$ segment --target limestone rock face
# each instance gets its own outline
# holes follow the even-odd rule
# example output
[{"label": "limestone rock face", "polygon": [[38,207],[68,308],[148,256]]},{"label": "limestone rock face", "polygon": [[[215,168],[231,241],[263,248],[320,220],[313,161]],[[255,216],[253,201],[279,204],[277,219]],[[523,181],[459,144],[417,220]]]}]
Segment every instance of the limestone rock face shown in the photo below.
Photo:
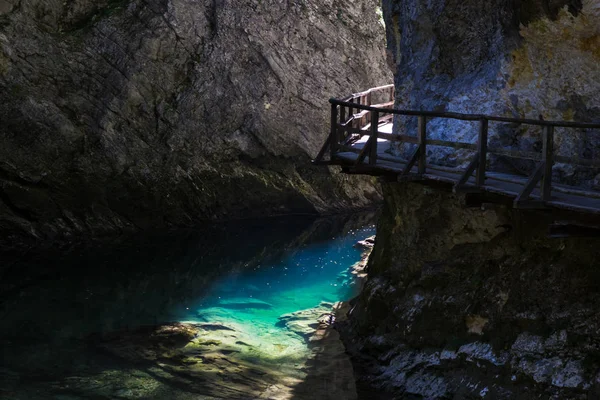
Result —
[{"label": "limestone rock face", "polygon": [[[600,122],[600,4],[597,0],[477,1],[416,1],[384,0],[384,15],[387,25],[388,50],[394,69],[398,105],[403,108],[482,114],[521,118],[591,122]],[[490,146],[509,147],[539,152],[541,148],[541,128],[504,123],[490,123]],[[555,141],[559,155],[595,158],[600,154],[600,133],[562,128],[556,130]],[[458,140],[475,143],[478,131],[477,123],[433,119],[427,124],[430,138]],[[555,166],[554,177],[568,183],[586,182],[591,185],[598,171],[559,165]],[[460,165],[468,162],[469,153],[432,148],[429,156],[434,160],[452,165]],[[534,166],[531,162],[501,157],[490,160],[497,169],[529,174]],[[398,121],[396,129],[416,132],[416,120],[412,118]]]},{"label": "limestone rock face", "polygon": [[218,0],[210,1],[172,0],[103,0],[99,1],[7,0],[0,3],[0,230],[42,238],[85,233],[100,234],[130,229],[189,224],[205,219],[322,211],[369,204],[378,195],[370,181],[339,176],[326,169],[308,166],[325,139],[328,125],[328,98],[389,81],[384,59],[383,28],[376,13],[377,3],[371,0],[348,2],[336,0],[299,2]]},{"label": "limestone rock face", "polygon": [[484,208],[466,208],[464,196],[415,184],[386,183],[384,187],[385,206],[378,226],[377,239],[367,268],[369,276],[363,292],[354,302],[349,321],[342,330],[346,344],[354,356],[364,386],[386,392],[381,398],[447,398],[464,399],[479,398],[502,399],[530,398],[575,399],[594,398],[600,396],[599,369],[600,314],[597,305],[600,300],[598,260],[600,256],[598,238],[578,238],[552,239],[547,237],[548,224],[551,220],[548,214],[524,211],[519,214],[501,205],[484,204]]}]

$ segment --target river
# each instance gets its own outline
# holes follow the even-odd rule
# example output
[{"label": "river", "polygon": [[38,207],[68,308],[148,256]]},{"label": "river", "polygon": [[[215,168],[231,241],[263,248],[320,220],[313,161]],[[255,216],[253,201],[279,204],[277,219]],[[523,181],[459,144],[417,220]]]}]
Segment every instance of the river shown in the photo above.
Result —
[{"label": "river", "polygon": [[[336,302],[348,300],[357,294],[358,286],[351,267],[361,259],[362,250],[354,247],[357,241],[374,234],[371,214],[313,220],[305,218],[281,218],[220,224],[182,232],[132,237],[107,243],[57,249],[5,259],[1,269],[0,306],[2,353],[0,368],[0,399],[188,399],[262,398],[285,399],[315,398],[309,381],[316,364],[335,370],[351,369],[333,332],[323,328],[334,319],[331,309]],[[334,397],[336,390],[319,372],[311,379]],[[341,377],[342,392],[353,388],[347,377]]]}]

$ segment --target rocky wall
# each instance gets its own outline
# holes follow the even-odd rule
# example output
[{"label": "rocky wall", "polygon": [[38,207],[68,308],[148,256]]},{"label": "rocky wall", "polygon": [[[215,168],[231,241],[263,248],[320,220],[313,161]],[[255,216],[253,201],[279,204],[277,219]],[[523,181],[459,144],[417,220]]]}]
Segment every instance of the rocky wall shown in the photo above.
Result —
[{"label": "rocky wall", "polygon": [[479,398],[502,399],[588,399],[600,396],[600,312],[597,306],[600,301],[600,241],[596,238],[577,237],[552,239],[547,236],[550,214],[531,211],[517,212],[503,205],[486,203],[481,207],[466,207],[465,197],[448,191],[415,184],[385,183],[384,188],[385,206],[379,222],[375,246],[368,265],[368,280],[361,295],[354,301],[349,323],[341,327],[346,345],[354,357],[356,370],[360,371],[359,387],[374,393],[380,390],[382,399],[466,399]]},{"label": "rocky wall", "polygon": [[296,213],[317,214],[370,205],[379,195],[371,180],[337,175],[333,170],[309,166],[325,139],[328,131],[328,98],[389,82],[388,70],[384,60],[384,33],[373,0],[337,1],[138,0],[4,0],[0,4],[0,237],[10,245],[26,239],[70,239],[84,235],[103,236],[125,231],[197,224],[201,221]]},{"label": "rocky wall", "polygon": [[[538,0],[534,1],[506,0],[481,1],[439,0],[427,1],[407,0],[383,0],[383,12],[387,27],[388,55],[395,71],[397,105],[402,108],[494,115],[517,118],[595,122],[600,121],[600,4],[597,0]],[[533,152],[541,152],[541,128],[507,123],[491,123],[489,145],[493,147],[520,149]],[[555,143],[557,154],[592,159],[600,154],[600,131],[556,129]],[[427,125],[430,138],[476,143],[478,134],[477,123],[432,118]],[[596,186],[598,170],[558,164],[554,168],[554,178],[565,183]],[[454,166],[468,164],[472,152],[432,146],[428,155],[432,161]],[[489,160],[493,169],[515,173],[530,174],[534,166],[534,162],[504,157],[494,157]],[[397,119],[396,131],[416,132],[416,118]],[[399,148],[401,153],[409,149]]]}]

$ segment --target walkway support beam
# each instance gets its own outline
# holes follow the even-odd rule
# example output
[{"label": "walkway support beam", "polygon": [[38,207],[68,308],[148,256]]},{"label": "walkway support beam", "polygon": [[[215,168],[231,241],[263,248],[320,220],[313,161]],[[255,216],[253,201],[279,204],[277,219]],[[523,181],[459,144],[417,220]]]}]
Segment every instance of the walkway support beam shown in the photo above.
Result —
[{"label": "walkway support beam", "polygon": [[377,161],[378,139],[378,131],[379,111],[371,111],[370,140],[371,144],[370,146],[369,161],[369,165],[375,165]]},{"label": "walkway support beam", "polygon": [[543,160],[545,164],[544,166],[543,179],[542,177],[541,197],[543,201],[549,201],[551,200],[553,156],[554,128],[554,126],[548,126],[544,128],[543,139]]},{"label": "walkway support beam", "polygon": [[487,150],[488,130],[489,122],[485,117],[480,120],[479,134],[478,141],[478,168],[476,174],[476,184],[479,188],[485,184],[486,165],[487,157]]},{"label": "walkway support beam", "polygon": [[425,116],[421,115],[418,118],[418,128],[419,148],[418,173],[422,175],[426,173],[426,130],[427,120]]},{"label": "walkway support beam", "polygon": [[338,105],[331,103],[331,130],[330,134],[331,140],[330,144],[331,154],[330,156],[332,160],[338,151],[340,142],[339,131],[337,128],[338,112]]}]

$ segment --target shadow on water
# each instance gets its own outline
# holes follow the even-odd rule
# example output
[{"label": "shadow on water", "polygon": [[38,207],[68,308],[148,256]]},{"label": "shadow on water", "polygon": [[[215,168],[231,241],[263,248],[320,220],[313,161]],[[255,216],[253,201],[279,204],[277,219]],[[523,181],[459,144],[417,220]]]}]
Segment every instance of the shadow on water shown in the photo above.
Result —
[{"label": "shadow on water", "polygon": [[[127,379],[140,383],[136,374],[143,374],[176,390],[220,398],[229,391],[232,398],[246,398],[232,386],[218,386],[212,376],[230,362],[226,348],[207,362],[214,362],[215,369],[206,369],[190,374],[179,367],[190,354],[163,349],[163,342],[147,342],[148,348],[138,346],[136,356],[128,356],[132,343],[144,338],[161,337],[155,332],[139,335],[147,328],[177,321],[179,317],[172,312],[179,305],[201,298],[215,280],[233,273],[256,269],[265,264],[273,264],[308,245],[328,241],[333,237],[374,222],[374,215],[370,213],[350,216],[318,219],[297,218],[283,218],[211,225],[199,230],[130,238],[117,243],[75,247],[66,253],[25,254],[0,264],[0,351],[0,398],[7,394],[13,398],[54,398],[17,395],[24,386],[42,385],[41,394],[50,387],[58,393],[75,395],[75,385],[68,385],[69,376],[97,376],[99,371],[118,370],[126,392],[115,395],[94,395],[88,398],[127,398]],[[254,365],[251,358],[232,366],[251,375],[261,376],[262,370]],[[171,398],[162,386],[146,392],[154,393],[152,398]],[[166,341],[177,340],[179,333],[188,340],[198,340],[198,334],[175,332],[175,339],[166,336]],[[127,345],[119,346],[118,341],[134,331]],[[272,359],[274,368],[282,360]],[[110,351],[104,345],[113,340]],[[150,349],[151,355],[140,357]],[[99,392],[103,383],[98,381]]]}]

